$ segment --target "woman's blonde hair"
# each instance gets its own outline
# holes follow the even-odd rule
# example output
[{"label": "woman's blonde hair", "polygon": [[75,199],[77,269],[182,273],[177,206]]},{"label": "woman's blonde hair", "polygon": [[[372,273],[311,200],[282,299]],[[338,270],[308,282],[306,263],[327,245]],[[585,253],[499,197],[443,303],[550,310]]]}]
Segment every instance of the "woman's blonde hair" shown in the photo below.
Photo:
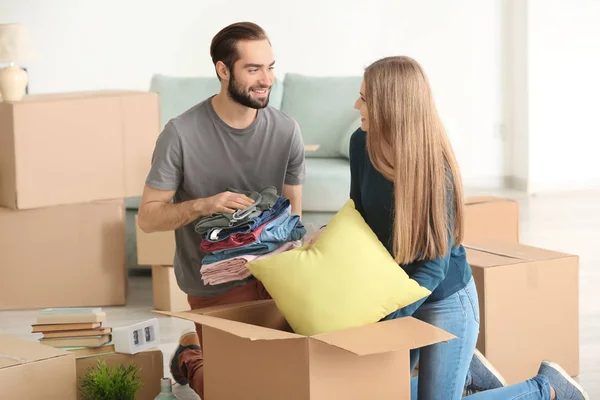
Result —
[{"label": "woman's blonde hair", "polygon": [[[461,176],[452,148],[436,109],[428,80],[421,66],[413,59],[404,56],[382,58],[365,69],[364,78],[369,126],[367,137],[367,150],[374,167],[394,184],[395,196],[393,250],[396,261],[401,264],[444,256],[449,251],[449,238],[453,240],[455,246],[462,242],[463,232],[463,201]],[[449,219],[449,213],[454,214],[454,225]],[[453,200],[448,210],[448,200]]]}]

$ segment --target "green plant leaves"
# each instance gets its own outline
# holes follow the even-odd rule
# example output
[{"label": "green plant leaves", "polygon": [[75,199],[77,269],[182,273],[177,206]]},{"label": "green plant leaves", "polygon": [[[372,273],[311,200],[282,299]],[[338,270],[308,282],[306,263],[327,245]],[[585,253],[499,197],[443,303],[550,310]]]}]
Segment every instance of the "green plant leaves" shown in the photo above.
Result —
[{"label": "green plant leaves", "polygon": [[126,366],[122,364],[115,366],[108,366],[105,360],[98,359],[97,366],[86,369],[86,374],[80,378],[80,391],[82,400],[134,400],[135,394],[139,391],[143,384],[139,374],[140,370],[133,364]]}]

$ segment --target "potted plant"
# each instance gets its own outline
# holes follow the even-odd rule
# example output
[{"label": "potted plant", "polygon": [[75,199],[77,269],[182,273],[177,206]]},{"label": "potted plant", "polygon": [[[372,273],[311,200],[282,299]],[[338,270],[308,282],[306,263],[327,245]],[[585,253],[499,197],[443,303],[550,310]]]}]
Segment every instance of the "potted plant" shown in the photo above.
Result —
[{"label": "potted plant", "polygon": [[98,359],[97,366],[87,369],[85,375],[82,376],[80,382],[80,391],[82,400],[134,400],[135,394],[139,391],[143,384],[139,374],[139,369],[133,364],[126,366],[121,364],[117,366],[108,366],[105,360]]}]

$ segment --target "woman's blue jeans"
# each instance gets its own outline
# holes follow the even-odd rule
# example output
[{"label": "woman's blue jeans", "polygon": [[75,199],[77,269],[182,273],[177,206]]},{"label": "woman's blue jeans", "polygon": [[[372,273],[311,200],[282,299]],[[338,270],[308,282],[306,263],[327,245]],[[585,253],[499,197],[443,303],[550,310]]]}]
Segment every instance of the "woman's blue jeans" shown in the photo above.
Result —
[{"label": "woman's blue jeans", "polygon": [[[479,332],[480,317],[478,299],[474,281],[472,278],[465,288],[443,300],[422,304],[412,316],[418,319],[440,328],[454,335],[457,339],[435,344],[411,351],[410,364],[412,371],[419,359],[419,377],[412,378],[411,385],[411,400],[456,400],[461,399]],[[498,389],[481,392],[464,398],[470,400],[509,400],[513,399],[528,400],[550,399],[550,386],[548,380],[545,376],[539,375],[525,382]]]}]

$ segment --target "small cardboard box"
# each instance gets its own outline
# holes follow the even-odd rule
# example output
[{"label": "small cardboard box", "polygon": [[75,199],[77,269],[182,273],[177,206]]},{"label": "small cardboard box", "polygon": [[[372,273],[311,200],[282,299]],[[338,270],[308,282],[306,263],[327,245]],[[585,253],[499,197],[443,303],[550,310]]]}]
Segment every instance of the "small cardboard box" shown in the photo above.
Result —
[{"label": "small cardboard box", "polygon": [[175,253],[175,242],[174,231],[170,231],[146,233],[139,228],[137,214],[135,218],[136,232],[136,240],[138,265],[152,265],[152,281],[154,308],[165,311],[185,311],[190,309],[186,294],[180,289],[177,283],[173,266]]},{"label": "small cardboard box", "polygon": [[11,208],[24,209],[118,198],[141,196],[145,180],[160,127],[157,93],[128,91],[91,92],[35,95],[26,96],[21,102],[0,102],[0,205]]},{"label": "small cardboard box", "polygon": [[485,196],[487,197],[470,197],[465,199],[464,216],[464,242],[487,240],[493,239],[497,240],[510,241],[515,243],[519,243],[519,207],[517,202],[513,200],[495,197]]},{"label": "small cardboard box", "polygon": [[152,268],[152,280],[153,302],[155,309],[165,311],[186,311],[191,309],[187,299],[187,295],[180,289],[177,283],[173,265],[154,265]]},{"label": "small cardboard box", "polygon": [[14,210],[0,207],[0,309],[22,309],[60,307],[75,307],[121,305],[125,304],[127,287],[125,263],[125,225],[123,200],[111,200],[72,205],[57,206],[27,210]]},{"label": "small cardboard box", "polygon": [[174,231],[167,231],[148,233],[143,232],[139,227],[138,222],[138,215],[135,216],[136,236],[137,257],[139,265],[168,265],[172,266],[174,262],[175,250],[175,238]]},{"label": "small cardboard box", "polygon": [[73,354],[59,349],[5,335],[0,335],[0,398],[5,399],[45,400],[50,399],[73,400],[77,399],[76,386],[76,369],[75,358]]},{"label": "small cardboard box", "polygon": [[[99,356],[82,357],[76,359],[76,373],[77,385],[79,385],[81,376],[84,376],[88,368],[96,367],[98,359],[104,360],[108,366],[128,365],[135,364],[140,370],[139,375],[143,383],[142,387],[135,396],[135,400],[153,400],[160,392],[160,385],[164,372],[163,354],[161,350],[155,348],[137,353],[135,355],[116,353],[106,354]],[[81,399],[79,391],[76,398]],[[46,397],[49,399],[55,397]]]},{"label": "small cardboard box", "polygon": [[467,258],[472,268],[479,298],[481,323],[477,347],[511,384],[523,381],[536,375],[541,361],[545,359],[557,362],[572,376],[579,375],[579,260],[578,256],[508,242],[486,241],[466,245]]},{"label": "small cardboard box", "polygon": [[411,317],[376,323],[361,327],[307,337],[293,333],[272,300],[263,300],[182,312],[156,312],[193,321],[203,326],[205,397],[209,399],[305,400],[356,399],[398,400],[410,398],[409,350],[440,342],[451,340],[455,337],[440,329]]}]

